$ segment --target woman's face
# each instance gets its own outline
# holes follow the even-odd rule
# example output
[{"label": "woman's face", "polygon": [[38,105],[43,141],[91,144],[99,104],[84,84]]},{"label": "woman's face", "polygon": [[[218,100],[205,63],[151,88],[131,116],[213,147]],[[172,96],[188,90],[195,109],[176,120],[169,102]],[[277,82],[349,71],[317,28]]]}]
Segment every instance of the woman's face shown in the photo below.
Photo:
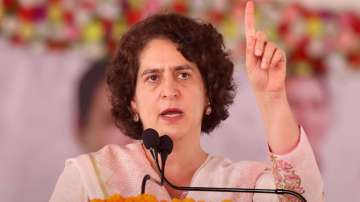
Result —
[{"label": "woman's face", "polygon": [[202,77],[198,68],[195,64],[187,60],[177,49],[177,45],[169,40],[159,38],[149,41],[140,54],[139,59],[139,71],[138,71],[135,95],[131,103],[132,110],[139,114],[142,123],[144,128],[153,128],[157,130],[160,135],[167,134],[174,140],[180,139],[187,136],[184,135],[196,134],[200,135],[202,119],[206,105],[208,101],[204,84]]}]

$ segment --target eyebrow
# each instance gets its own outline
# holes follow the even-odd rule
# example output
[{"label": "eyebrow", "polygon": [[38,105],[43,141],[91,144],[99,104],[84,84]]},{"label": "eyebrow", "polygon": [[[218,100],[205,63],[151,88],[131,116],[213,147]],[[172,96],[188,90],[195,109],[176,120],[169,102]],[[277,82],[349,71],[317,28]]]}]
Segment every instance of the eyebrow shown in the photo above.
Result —
[{"label": "eyebrow", "polygon": [[[147,74],[162,72],[165,70],[162,68],[150,68],[145,70],[141,73],[141,77]],[[193,70],[193,67],[187,64],[183,64],[185,65],[181,65],[170,67],[171,68],[175,70],[175,71],[184,70]]]}]

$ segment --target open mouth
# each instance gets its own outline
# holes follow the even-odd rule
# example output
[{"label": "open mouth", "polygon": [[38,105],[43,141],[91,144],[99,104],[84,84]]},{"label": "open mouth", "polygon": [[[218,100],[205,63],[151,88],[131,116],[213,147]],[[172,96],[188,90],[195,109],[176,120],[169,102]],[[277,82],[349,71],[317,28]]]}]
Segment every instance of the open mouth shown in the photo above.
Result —
[{"label": "open mouth", "polygon": [[162,114],[159,114],[163,117],[171,118],[178,117],[183,115],[183,111],[179,109],[175,108],[171,108],[167,109],[160,113]]}]

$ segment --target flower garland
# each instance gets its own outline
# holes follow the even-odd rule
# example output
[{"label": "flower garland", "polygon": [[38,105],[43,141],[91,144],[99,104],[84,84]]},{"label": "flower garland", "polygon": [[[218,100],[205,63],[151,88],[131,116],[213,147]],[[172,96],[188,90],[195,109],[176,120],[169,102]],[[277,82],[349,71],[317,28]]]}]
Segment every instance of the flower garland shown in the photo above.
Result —
[{"label": "flower garland", "polygon": [[[93,199],[89,201],[92,202],[167,202],[166,200],[162,200],[158,201],[155,196],[147,194],[144,194],[136,196],[128,197],[124,197],[118,194],[115,194],[104,200],[100,199]],[[204,201],[196,201],[190,198],[180,199],[175,198],[170,202],[206,202]],[[224,200],[221,202],[233,202],[230,200]]]},{"label": "flower garland", "polygon": [[[19,45],[25,45],[32,48],[50,50],[63,50],[75,48],[79,48],[94,57],[100,57],[113,52],[120,37],[130,26],[149,15],[160,10],[167,10],[202,18],[213,23],[224,35],[226,44],[232,51],[234,57],[244,59],[244,40],[243,21],[244,1],[200,1],[178,0],[54,0],[45,1],[35,0],[30,1],[22,0],[2,0],[0,7],[0,37],[4,38],[14,44]],[[326,63],[330,56],[335,54],[339,56],[344,64],[352,70],[360,69],[360,16],[348,10],[340,13],[322,9],[310,9],[296,3],[283,3],[273,0],[271,1],[260,1],[257,5],[257,21],[262,24],[261,28],[269,31],[270,39],[281,44],[288,54],[292,55],[294,51],[300,49],[305,52],[304,63],[308,63],[313,58],[319,58]],[[302,45],[307,40],[307,46]]]}]

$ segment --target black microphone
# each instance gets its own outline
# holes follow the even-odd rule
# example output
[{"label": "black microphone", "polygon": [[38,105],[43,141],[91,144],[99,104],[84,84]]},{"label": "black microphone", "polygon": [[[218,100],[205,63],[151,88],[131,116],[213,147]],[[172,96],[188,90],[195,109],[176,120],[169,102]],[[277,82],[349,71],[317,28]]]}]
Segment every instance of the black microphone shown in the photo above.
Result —
[{"label": "black microphone", "polygon": [[162,185],[164,181],[165,169],[165,163],[169,154],[172,152],[173,146],[173,142],[169,136],[168,135],[164,135],[160,137],[160,141],[158,149],[159,153],[160,151],[161,159],[161,164],[162,162],[161,169],[161,183]]},{"label": "black microphone", "polygon": [[[190,187],[178,186],[173,184],[167,180],[164,174],[165,164],[167,157],[172,151],[173,143],[170,137],[166,135],[162,140],[163,141],[159,141],[159,145],[158,143],[155,149],[161,152],[162,162],[162,170],[158,164],[157,154],[154,158],[156,162],[157,166],[161,173],[161,181],[160,183],[155,180],[148,175],[145,175],[142,181],[141,188],[141,194],[145,194],[145,188],[147,180],[151,180],[157,182],[157,184],[162,185],[164,181],[171,187],[176,190],[189,191],[195,191],[228,192],[234,192],[257,193],[277,194],[281,195],[288,194],[296,197],[302,201],[307,202],[307,200],[300,194],[296,192],[291,190],[281,189],[261,189],[239,188],[233,188],[211,187]],[[154,129],[150,129],[150,134],[158,134]],[[161,143],[163,149],[158,149]],[[152,140],[151,141],[147,140],[147,142],[152,142],[150,141],[157,142]],[[144,139],[144,134],[143,137]]]},{"label": "black microphone", "polygon": [[150,150],[150,154],[151,153],[153,158],[156,162],[156,164],[159,170],[160,173],[161,171],[158,161],[158,148],[160,141],[159,135],[157,131],[151,128],[147,128],[149,129],[144,130],[142,134],[143,144],[144,144],[146,149]]}]

